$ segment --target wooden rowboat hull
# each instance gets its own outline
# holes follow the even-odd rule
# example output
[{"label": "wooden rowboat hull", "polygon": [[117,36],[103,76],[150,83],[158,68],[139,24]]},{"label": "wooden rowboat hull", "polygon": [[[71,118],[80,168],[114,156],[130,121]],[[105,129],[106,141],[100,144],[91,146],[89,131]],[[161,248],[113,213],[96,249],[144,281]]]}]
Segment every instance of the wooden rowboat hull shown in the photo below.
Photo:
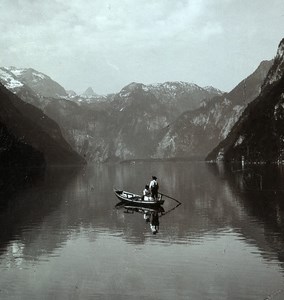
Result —
[{"label": "wooden rowboat hull", "polygon": [[121,201],[128,204],[133,205],[147,207],[151,207],[163,205],[164,201],[163,199],[162,201],[161,195],[157,200],[153,200],[151,197],[148,201],[143,200],[141,195],[139,195],[121,190],[114,190],[114,192],[117,198]]}]

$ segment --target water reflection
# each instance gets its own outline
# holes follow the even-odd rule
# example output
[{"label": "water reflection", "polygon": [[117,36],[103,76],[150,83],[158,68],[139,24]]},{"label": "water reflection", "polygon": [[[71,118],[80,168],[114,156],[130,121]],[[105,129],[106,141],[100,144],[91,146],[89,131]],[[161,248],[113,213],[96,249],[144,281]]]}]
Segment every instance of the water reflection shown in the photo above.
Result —
[{"label": "water reflection", "polygon": [[[158,241],[165,244],[169,239],[178,243],[198,243],[208,235],[217,236],[224,230],[231,228],[250,243],[257,244],[262,251],[274,257],[275,250],[284,262],[282,249],[284,239],[283,232],[283,190],[269,190],[268,187],[282,182],[275,175],[277,171],[256,171],[263,176],[263,190],[245,190],[241,172],[232,172],[230,167],[223,166],[221,172],[219,167],[201,164],[167,163],[141,163],[134,165],[116,165],[89,167],[74,171],[58,169],[46,175],[44,180],[32,188],[14,197],[7,208],[1,211],[0,225],[3,229],[0,234],[0,254],[4,252],[10,241],[19,240],[24,247],[24,251],[29,257],[40,256],[44,253],[51,253],[67,241],[70,236],[80,235],[83,230],[91,231],[88,238],[95,240],[100,232],[109,232],[113,235],[119,235],[128,242],[140,244],[145,242],[147,238],[146,232],[151,233],[150,223],[133,221],[133,217],[126,218],[114,208],[115,197],[112,191],[112,186],[124,186],[140,194],[142,184],[152,173],[159,174],[161,189],[164,193],[173,195],[183,203],[182,208],[169,215],[164,213],[162,224],[159,217]],[[165,213],[174,206],[175,201],[167,200],[164,205]],[[269,185],[267,179],[272,178],[273,182]],[[246,176],[246,186],[250,183]]]},{"label": "water reflection", "polygon": [[26,168],[18,166],[14,166],[6,167],[0,166],[0,209],[5,207],[8,203],[11,197],[16,194],[28,187],[31,187],[44,179],[46,168],[26,167]]},{"label": "water reflection", "polygon": [[[283,168],[272,168],[257,166],[251,170],[224,165],[209,165],[202,163],[178,162],[140,162],[135,164],[119,164],[90,166],[75,170],[58,168],[47,174],[30,188],[12,197],[8,204],[0,211],[0,266],[1,270],[0,291],[6,290],[6,295],[15,295],[14,287],[8,282],[16,282],[24,291],[22,299],[31,299],[33,285],[38,284],[38,292],[46,298],[60,295],[64,298],[71,298],[74,289],[82,299],[105,295],[109,299],[132,299],[136,296],[149,299],[159,283],[160,289],[156,299],[262,299],[283,283],[284,257],[284,204],[283,200],[284,182]],[[121,205],[116,205],[116,200],[112,187],[120,187],[140,194],[145,182],[152,174],[158,174],[161,192],[170,195],[182,202],[181,207],[169,198],[159,210]],[[69,281],[64,280],[69,274],[73,274]],[[126,285],[129,292],[126,296],[124,291]],[[23,271],[14,276],[19,268]],[[260,186],[258,178],[263,178]],[[54,279],[50,281],[50,273]]]},{"label": "water reflection", "polygon": [[245,215],[241,213],[242,222],[242,226],[239,226],[239,231],[243,235],[247,242],[256,245],[265,259],[270,260],[277,258],[281,263],[282,268],[284,268],[284,177],[283,166],[265,166],[249,165],[242,169],[232,165],[225,165],[221,166],[222,171],[220,173],[220,165],[211,165],[207,167],[216,177],[222,179],[223,183],[228,183],[233,197],[236,199],[238,207],[245,211]]},{"label": "water reflection", "polygon": [[163,206],[154,207],[152,208],[140,206],[132,206],[128,205],[123,202],[120,202],[115,205],[115,208],[121,210],[123,209],[123,213],[126,214],[135,214],[135,213],[140,216],[143,215],[143,219],[145,223],[150,225],[149,226],[151,231],[154,235],[158,233],[160,228],[160,218],[171,212],[181,205],[181,203],[179,203],[175,206],[171,208],[169,208],[166,212]]},{"label": "water reflection", "polygon": [[10,253],[9,257],[24,257],[28,260],[33,260],[39,257],[53,252],[56,247],[60,244],[56,238],[56,232],[61,226],[62,218],[58,217],[58,212],[61,206],[66,206],[67,202],[65,191],[68,191],[80,169],[71,167],[62,167],[58,168],[54,167],[47,170],[40,178],[40,180],[33,181],[33,188],[25,189],[13,194],[3,205],[0,214],[0,225],[2,229],[0,232],[0,255],[6,253]]}]

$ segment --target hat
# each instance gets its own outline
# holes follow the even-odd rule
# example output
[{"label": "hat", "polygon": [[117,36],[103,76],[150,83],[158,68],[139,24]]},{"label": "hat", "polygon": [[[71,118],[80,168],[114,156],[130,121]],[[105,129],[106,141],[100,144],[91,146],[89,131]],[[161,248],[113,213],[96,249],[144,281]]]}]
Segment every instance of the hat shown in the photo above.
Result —
[{"label": "hat", "polygon": [[157,178],[156,176],[152,176],[152,177],[155,181]]}]

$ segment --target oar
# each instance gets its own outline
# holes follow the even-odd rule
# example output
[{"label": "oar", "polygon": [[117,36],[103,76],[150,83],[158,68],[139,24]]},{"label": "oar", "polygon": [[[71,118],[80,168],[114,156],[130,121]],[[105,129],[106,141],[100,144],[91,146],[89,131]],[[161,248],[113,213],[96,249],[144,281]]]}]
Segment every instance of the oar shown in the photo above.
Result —
[{"label": "oar", "polygon": [[181,204],[181,202],[174,198],[170,196],[166,195],[162,193],[158,193],[161,195],[173,200],[180,204]]},{"label": "oar", "polygon": [[163,215],[159,216],[162,217],[167,214],[174,210],[182,204],[180,203],[179,202],[176,206],[169,210],[161,214]]}]

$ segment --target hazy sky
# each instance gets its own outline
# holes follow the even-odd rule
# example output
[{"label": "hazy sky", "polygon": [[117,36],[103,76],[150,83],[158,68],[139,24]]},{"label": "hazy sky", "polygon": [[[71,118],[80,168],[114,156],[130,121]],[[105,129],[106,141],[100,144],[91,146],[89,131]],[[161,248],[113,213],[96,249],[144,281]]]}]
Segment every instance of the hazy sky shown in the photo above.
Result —
[{"label": "hazy sky", "polygon": [[48,75],[66,88],[81,92],[91,85],[97,93],[117,92],[124,86],[131,82],[152,83],[177,80],[193,82],[201,86],[212,85],[227,92],[253,71],[261,61],[275,57],[278,44],[284,36],[284,0],[127,0],[0,0],[0,25],[1,29],[0,42],[0,66],[31,67]]}]

